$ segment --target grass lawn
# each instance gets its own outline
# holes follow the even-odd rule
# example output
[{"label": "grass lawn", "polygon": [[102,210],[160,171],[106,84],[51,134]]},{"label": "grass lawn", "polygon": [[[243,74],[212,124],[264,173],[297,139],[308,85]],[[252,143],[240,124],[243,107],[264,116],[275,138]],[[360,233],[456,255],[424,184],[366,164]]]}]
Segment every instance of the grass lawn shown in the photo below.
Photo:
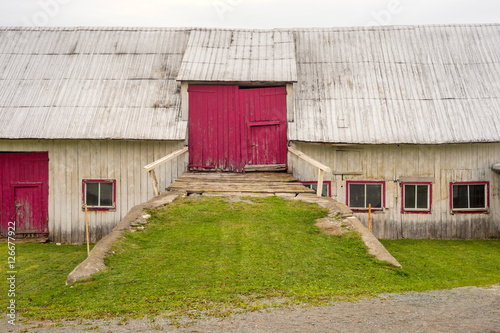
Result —
[{"label": "grass lawn", "polygon": [[[115,253],[106,258],[108,270],[70,287],[65,285],[66,276],[86,255],[86,246],[23,243],[16,245],[18,268],[16,287],[17,308],[22,316],[35,319],[51,319],[154,315],[198,315],[202,312],[217,315],[226,315],[235,309],[249,311],[278,304],[283,305],[300,303],[321,304],[336,300],[350,300],[386,292],[418,291],[462,286],[500,284],[500,241],[387,240],[382,242],[402,265],[404,269],[397,269],[368,255],[363,243],[355,232],[339,236],[324,235],[314,224],[316,219],[326,215],[326,211],[314,205],[297,201],[287,201],[274,197],[260,199],[252,198],[253,204],[245,202],[229,203],[217,197],[192,199],[182,198],[162,210],[152,212],[150,223],[144,231],[126,234],[114,247]],[[0,290],[0,304],[8,304],[5,278]],[[0,249],[4,259],[4,272],[7,260],[7,245],[2,243]]]}]

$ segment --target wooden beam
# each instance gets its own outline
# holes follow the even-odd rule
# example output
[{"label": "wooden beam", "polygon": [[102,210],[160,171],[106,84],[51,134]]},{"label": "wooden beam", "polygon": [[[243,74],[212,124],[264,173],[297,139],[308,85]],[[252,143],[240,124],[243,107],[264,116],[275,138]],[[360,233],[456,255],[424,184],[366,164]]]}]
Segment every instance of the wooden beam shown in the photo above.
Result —
[{"label": "wooden beam", "polygon": [[289,122],[293,122],[294,120],[294,104],[293,87],[293,83],[287,83],[286,86],[287,95],[286,97],[287,117],[287,121]]},{"label": "wooden beam", "polygon": [[181,120],[186,121],[188,121],[189,115],[189,103],[188,86],[188,82],[182,82],[181,85]]},{"label": "wooden beam", "polygon": [[187,152],[189,147],[185,147],[181,149],[163,157],[143,167],[143,170],[147,172],[170,160]]},{"label": "wooden beam", "polygon": [[156,197],[160,195],[160,191],[158,186],[158,182],[156,177],[155,170],[153,169],[148,171],[150,172],[149,173],[151,181],[153,186],[154,196]]},{"label": "wooden beam", "polygon": [[333,172],[333,175],[362,175],[362,173],[360,172],[351,172],[345,171],[347,172],[340,171],[337,171]]},{"label": "wooden beam", "polygon": [[286,165],[284,164],[271,164],[269,165],[245,165],[244,170],[246,172],[252,172],[279,171],[286,170]]},{"label": "wooden beam", "polygon": [[324,171],[324,172],[331,173],[331,168],[314,159],[300,151],[292,147],[288,147],[288,151],[295,155],[314,166]]},{"label": "wooden beam", "polygon": [[318,178],[317,187],[317,191],[316,193],[318,197],[321,197],[322,195],[323,181],[324,171],[322,169],[318,169]]},{"label": "wooden beam", "polygon": [[429,182],[433,183],[435,182],[435,178],[433,177],[410,177],[402,176],[404,177],[400,177],[399,180],[401,182]]}]

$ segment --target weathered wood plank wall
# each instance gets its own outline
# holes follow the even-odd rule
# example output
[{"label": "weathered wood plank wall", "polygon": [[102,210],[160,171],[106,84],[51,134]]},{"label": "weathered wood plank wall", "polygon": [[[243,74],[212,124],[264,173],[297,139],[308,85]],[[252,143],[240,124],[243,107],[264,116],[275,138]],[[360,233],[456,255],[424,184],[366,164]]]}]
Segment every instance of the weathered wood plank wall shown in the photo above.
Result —
[{"label": "weathered wood plank wall", "polygon": [[[48,206],[50,240],[57,242],[70,243],[84,243],[85,216],[82,206],[82,179],[116,179],[116,211],[88,211],[91,241],[94,242],[106,235],[127,213],[133,206],[148,200],[154,196],[152,187],[147,174],[141,170],[143,166],[176,150],[182,148],[183,142],[145,141],[63,140],[0,140],[0,152],[47,151],[49,155],[49,208]],[[161,190],[165,190],[168,185],[184,173],[187,167],[187,153],[176,160],[170,161],[157,168],[156,172]]]},{"label": "weathered wood plank wall", "polygon": [[[409,238],[467,239],[476,238],[500,237],[500,212],[499,181],[500,175],[491,171],[491,165],[500,161],[500,143],[463,144],[445,145],[358,145],[342,146],[296,143],[296,147],[308,155],[331,167],[334,171],[333,179],[327,175],[324,180],[332,180],[332,198],[346,204],[346,180],[371,180],[386,181],[386,207],[384,211],[373,214],[373,232],[377,237],[386,239]],[[449,195],[449,183],[458,181],[490,181],[490,212],[486,214],[452,214],[450,210]],[[430,214],[401,214],[401,192],[400,181],[401,177],[432,177],[432,210]],[[305,181],[315,181],[317,170],[289,154],[289,169],[297,179]],[[367,224],[367,213],[355,213],[363,223]]]}]

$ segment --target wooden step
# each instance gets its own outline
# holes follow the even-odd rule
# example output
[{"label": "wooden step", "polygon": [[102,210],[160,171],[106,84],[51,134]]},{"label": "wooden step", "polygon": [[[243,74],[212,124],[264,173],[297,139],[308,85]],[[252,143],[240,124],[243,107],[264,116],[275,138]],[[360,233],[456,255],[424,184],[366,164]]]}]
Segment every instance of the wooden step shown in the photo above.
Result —
[{"label": "wooden step", "polygon": [[262,178],[255,177],[241,178],[222,178],[216,179],[212,178],[190,177],[184,177],[184,176],[177,179],[176,182],[180,182],[182,183],[187,182],[212,183],[216,182],[221,183],[249,183],[253,182],[264,183],[297,183],[297,180],[292,178],[288,179],[276,179],[264,177]]},{"label": "wooden step", "polygon": [[194,192],[241,192],[284,193],[288,193],[292,192],[299,193],[315,193],[315,191],[306,187],[301,185],[297,186],[283,186],[279,185],[273,186],[264,186],[257,184],[251,184],[235,186],[231,185],[227,186],[223,186],[215,184],[196,184],[185,185],[181,185],[173,184],[166,189],[171,190],[189,191],[194,190]]},{"label": "wooden step", "polygon": [[227,192],[254,193],[313,193],[315,191],[304,186],[288,173],[270,172],[242,173],[206,172],[190,172],[179,178],[166,189],[171,190],[184,191],[188,193],[195,193],[214,192],[223,193]]},{"label": "wooden step", "polygon": [[250,177],[257,178],[266,177],[276,179],[287,179],[291,178],[294,179],[292,175],[282,172],[263,172],[241,173],[217,172],[190,172],[183,175],[182,177],[187,177],[194,178],[192,177],[213,178],[246,178]]},{"label": "wooden step", "polygon": [[256,172],[275,171],[282,171],[287,169],[286,164],[273,164],[271,165],[245,165],[244,168],[245,172]]}]

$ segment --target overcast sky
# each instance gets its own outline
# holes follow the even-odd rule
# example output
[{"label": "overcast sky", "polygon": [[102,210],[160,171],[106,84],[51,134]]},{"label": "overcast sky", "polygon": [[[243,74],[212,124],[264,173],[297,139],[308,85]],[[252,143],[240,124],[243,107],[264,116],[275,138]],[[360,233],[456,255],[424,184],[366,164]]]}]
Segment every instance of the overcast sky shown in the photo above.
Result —
[{"label": "overcast sky", "polygon": [[0,0],[0,26],[129,26],[194,27],[251,28],[316,27],[384,25],[444,24],[455,23],[500,23],[500,0],[308,0],[304,1],[288,0]]}]

